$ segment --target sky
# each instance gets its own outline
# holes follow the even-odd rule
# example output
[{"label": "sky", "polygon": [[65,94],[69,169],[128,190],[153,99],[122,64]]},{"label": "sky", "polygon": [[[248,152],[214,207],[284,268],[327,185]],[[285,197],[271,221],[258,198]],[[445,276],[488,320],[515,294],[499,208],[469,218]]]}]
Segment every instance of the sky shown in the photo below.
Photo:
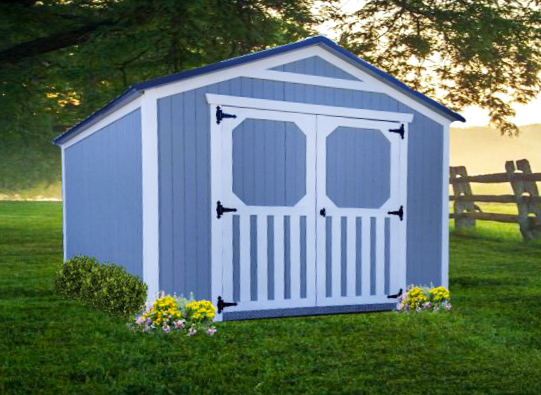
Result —
[{"label": "sky", "polygon": [[[510,120],[519,126],[534,124],[541,124],[541,95],[536,98],[536,99],[525,105],[517,105],[519,104],[511,105],[516,112],[516,116]],[[487,111],[477,107],[470,107],[460,111],[461,115],[465,117],[467,121],[466,123],[454,123],[452,127],[461,127],[484,126],[488,125],[488,116]]]}]

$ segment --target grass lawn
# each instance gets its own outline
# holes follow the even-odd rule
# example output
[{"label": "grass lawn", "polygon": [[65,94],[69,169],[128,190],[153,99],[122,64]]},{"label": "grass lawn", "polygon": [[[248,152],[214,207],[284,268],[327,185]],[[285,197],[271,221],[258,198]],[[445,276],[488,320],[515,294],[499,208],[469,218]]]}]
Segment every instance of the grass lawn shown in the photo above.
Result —
[{"label": "grass lawn", "polygon": [[454,310],[448,314],[403,316],[393,312],[220,323],[215,337],[175,338],[132,333],[125,329],[125,321],[85,308],[77,302],[59,299],[51,290],[55,266],[61,261],[61,212],[59,203],[39,202],[0,202],[0,394],[146,394],[297,393],[320,394],[336,393],[413,394],[541,394],[541,244],[524,244],[508,230],[500,231],[495,225],[473,235],[451,234],[450,286]]}]

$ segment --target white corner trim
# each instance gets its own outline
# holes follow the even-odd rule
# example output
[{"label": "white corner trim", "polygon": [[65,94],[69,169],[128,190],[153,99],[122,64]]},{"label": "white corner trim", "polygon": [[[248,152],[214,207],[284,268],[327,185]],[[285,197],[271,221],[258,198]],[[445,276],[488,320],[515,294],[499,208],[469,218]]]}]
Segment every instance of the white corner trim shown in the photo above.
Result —
[{"label": "white corner trim", "polygon": [[208,104],[223,105],[236,107],[251,108],[277,111],[310,114],[336,116],[340,117],[390,121],[403,122],[411,122],[413,118],[413,114],[350,108],[319,105],[301,103],[248,98],[233,96],[210,94],[206,93],[206,97]]},{"label": "white corner trim", "polygon": [[143,230],[142,234],[143,252],[143,280],[148,286],[148,292],[147,296],[149,300],[153,300],[160,287],[159,280],[159,231],[158,160],[158,131],[157,108],[157,100],[155,96],[147,93],[142,97],[141,110],[142,154],[142,216]]},{"label": "white corner trim", "polygon": [[442,256],[441,267],[441,281],[442,285],[448,288],[449,280],[449,153],[450,131],[450,121],[448,124],[444,126],[443,130],[442,171],[442,222],[442,245],[441,252]]},{"label": "white corner trim", "polygon": [[107,126],[141,107],[142,99],[143,96],[139,97],[134,100],[127,103],[123,106],[114,110],[103,118],[89,127],[85,129],[71,138],[65,142],[61,144],[61,147],[66,149],[91,135]]},{"label": "white corner trim", "polygon": [[65,149],[62,145],[61,150],[61,175],[62,197],[62,212],[63,234],[63,261],[67,261],[67,230],[66,223],[67,225],[66,210],[66,179],[65,172],[66,168],[65,163]]},{"label": "white corner trim", "polygon": [[245,76],[247,77],[265,80],[288,82],[301,84],[336,88],[354,90],[376,92],[382,92],[382,89],[377,85],[369,82],[332,78],[319,76],[270,70],[255,70],[246,72]]}]

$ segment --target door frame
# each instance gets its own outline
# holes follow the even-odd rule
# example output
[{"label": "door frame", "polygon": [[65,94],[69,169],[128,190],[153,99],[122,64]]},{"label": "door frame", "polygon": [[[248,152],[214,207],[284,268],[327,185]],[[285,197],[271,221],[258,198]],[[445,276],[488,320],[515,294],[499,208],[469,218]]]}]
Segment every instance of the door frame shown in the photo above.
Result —
[{"label": "door frame", "polygon": [[[216,111],[218,106],[237,107],[261,110],[268,110],[315,115],[325,115],[346,118],[355,118],[376,121],[381,121],[403,123],[407,134],[408,130],[408,125],[413,119],[414,114],[340,107],[307,104],[294,102],[247,98],[235,96],[211,94],[207,92],[206,97],[209,108],[210,136],[211,197],[210,201],[211,223],[211,302],[215,303],[222,292],[223,280],[222,242],[223,232],[223,227],[215,217],[215,206],[223,187],[221,180],[217,175],[217,169],[222,169],[222,154],[221,139],[211,137],[220,132],[221,127],[216,121]],[[405,241],[400,247],[401,254],[405,257]],[[401,188],[406,188],[407,183],[405,179],[401,181]],[[216,315],[216,321],[222,321],[223,315]],[[406,148],[407,155],[407,143]]]}]

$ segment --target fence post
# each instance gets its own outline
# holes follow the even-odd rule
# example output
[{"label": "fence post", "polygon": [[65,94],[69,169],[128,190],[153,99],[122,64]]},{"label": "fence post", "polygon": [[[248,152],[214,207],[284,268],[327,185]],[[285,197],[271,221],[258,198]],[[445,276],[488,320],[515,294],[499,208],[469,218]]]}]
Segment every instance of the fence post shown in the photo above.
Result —
[{"label": "fence post", "polygon": [[[454,204],[455,224],[455,229],[475,228],[476,220],[471,218],[467,218],[459,214],[475,212],[475,206],[473,201],[463,201],[455,200]],[[458,166],[454,167],[450,167],[450,180],[453,187],[454,196],[471,196],[472,194],[471,186],[469,181],[461,181],[462,178],[467,177],[467,169],[463,166]]]},{"label": "fence post", "polygon": [[[520,179],[514,176],[518,174],[532,174],[530,164],[526,159],[516,161],[516,169],[513,161],[506,161],[505,168],[513,190],[518,210],[518,220],[522,236],[526,240],[532,240],[537,238],[541,238],[541,205],[530,198],[539,197],[539,192],[535,181],[529,181]],[[521,171],[516,173],[516,170]]]}]

